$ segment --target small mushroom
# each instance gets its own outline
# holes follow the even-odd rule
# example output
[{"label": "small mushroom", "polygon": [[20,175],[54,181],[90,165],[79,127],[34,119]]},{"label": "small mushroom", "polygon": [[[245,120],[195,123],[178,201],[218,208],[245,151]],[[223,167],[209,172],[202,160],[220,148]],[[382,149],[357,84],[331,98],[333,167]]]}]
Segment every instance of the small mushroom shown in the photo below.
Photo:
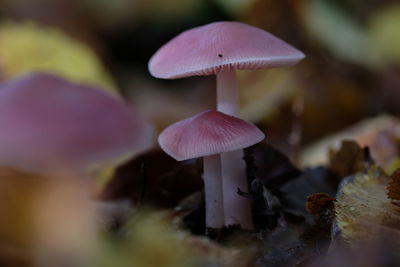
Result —
[{"label": "small mushroom", "polygon": [[[259,142],[265,138],[265,135],[254,125],[238,118],[233,117],[217,111],[205,111],[192,117],[173,124],[165,129],[160,135],[158,140],[161,147],[165,152],[174,158],[179,161],[200,157],[203,157],[204,171],[203,177],[205,188],[206,212],[206,227],[219,228],[224,225],[224,210],[222,197],[226,192],[221,192],[221,175],[219,154],[225,152],[246,148]],[[245,206],[236,206],[236,214],[233,216],[244,217],[248,220],[240,222],[244,228],[251,228],[252,226],[250,209]],[[235,221],[236,217],[231,219]]]},{"label": "small mushroom", "polygon": [[0,86],[0,165],[15,168],[34,173],[47,174],[57,172],[64,172],[82,174],[95,165],[100,166],[135,154],[149,147],[151,143],[151,128],[140,116],[121,100],[95,88],[83,85],[74,84],[50,74],[36,73],[14,79]]},{"label": "small mushroom", "polygon": [[[300,51],[269,33],[263,30],[243,23],[223,21],[224,22],[215,22],[188,30],[180,34],[159,49],[150,60],[148,65],[150,73],[157,78],[172,79],[198,75],[217,75],[217,110],[236,117],[239,115],[239,107],[237,82],[235,73],[235,69],[261,69],[294,65],[299,61],[304,58],[304,54]],[[236,207],[244,205],[245,200],[236,193],[237,186],[247,191],[245,176],[245,164],[243,160],[243,151],[234,151],[221,154],[222,174],[223,178],[224,196],[225,214],[226,220],[225,224],[242,223],[239,217],[236,222],[231,219],[236,212]],[[229,183],[225,183],[226,179],[230,179]]]}]

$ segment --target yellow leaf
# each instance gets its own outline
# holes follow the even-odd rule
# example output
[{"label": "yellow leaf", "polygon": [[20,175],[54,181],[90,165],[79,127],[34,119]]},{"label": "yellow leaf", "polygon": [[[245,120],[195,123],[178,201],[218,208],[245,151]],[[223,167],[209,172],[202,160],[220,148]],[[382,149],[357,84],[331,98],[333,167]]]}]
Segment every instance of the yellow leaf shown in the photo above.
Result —
[{"label": "yellow leaf", "polygon": [[377,11],[370,17],[368,22],[369,28],[368,32],[371,38],[376,46],[376,49],[382,53],[386,60],[394,62],[400,64],[400,21],[400,4],[393,4],[385,7]]},{"label": "yellow leaf", "polygon": [[382,173],[381,169],[373,168],[366,174],[357,174],[346,179],[342,184],[337,195],[337,201],[335,205],[336,219],[336,225],[340,231],[342,238],[351,243],[362,240],[369,240],[389,233],[395,239],[400,237],[400,231],[398,227],[400,220],[400,207],[387,198],[387,187],[391,178]]},{"label": "yellow leaf", "polygon": [[118,95],[115,84],[103,67],[99,59],[88,46],[69,37],[55,28],[39,26],[31,22],[17,23],[9,21],[0,24],[0,61],[1,77],[3,81],[25,73],[33,71],[43,71],[55,74],[75,82],[95,85],[114,95]]}]

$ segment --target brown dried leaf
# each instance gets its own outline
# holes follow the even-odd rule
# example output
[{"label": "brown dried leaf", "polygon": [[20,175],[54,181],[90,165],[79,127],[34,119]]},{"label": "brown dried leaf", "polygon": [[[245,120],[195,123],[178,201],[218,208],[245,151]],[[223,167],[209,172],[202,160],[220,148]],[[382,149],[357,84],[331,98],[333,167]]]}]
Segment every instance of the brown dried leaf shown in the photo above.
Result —
[{"label": "brown dried leaf", "polygon": [[320,167],[318,168],[314,168],[306,169],[302,175],[296,179],[288,182],[279,188],[279,191],[283,193],[282,202],[285,203],[285,207],[295,210],[305,216],[310,223],[314,223],[315,218],[309,214],[306,210],[305,204],[307,197],[313,194],[320,192],[325,192],[330,195],[336,194],[336,190],[337,186],[336,176],[327,168]]},{"label": "brown dried leaf", "polygon": [[329,164],[329,155],[328,151],[331,149],[339,149],[341,144],[342,140],[354,140],[362,147],[369,147],[372,157],[379,166],[385,167],[389,165],[396,156],[398,156],[397,145],[397,139],[399,138],[400,128],[400,121],[395,117],[386,115],[382,115],[371,119],[366,119],[344,130],[323,139],[312,145],[307,147],[303,152],[301,158],[301,164],[304,166],[312,166]]},{"label": "brown dried leaf", "polygon": [[334,204],[335,198],[330,197],[329,194],[323,193],[316,193],[312,195],[307,197],[306,206],[306,210],[310,213],[314,215],[320,216],[328,210],[332,210],[334,208]]},{"label": "brown dried leaf", "polygon": [[155,149],[137,157],[118,168],[114,177],[105,187],[99,198],[103,200],[131,200],[134,204],[143,203],[154,207],[171,208],[178,204],[184,198],[192,193],[202,189],[203,185],[200,173],[200,168],[194,163],[186,163],[178,162],[166,154],[160,149]]},{"label": "brown dried leaf", "polygon": [[396,200],[400,200],[400,169],[398,169],[391,175],[390,179],[391,179],[387,188],[388,192],[387,195],[389,199]]},{"label": "brown dried leaf", "polygon": [[360,172],[366,172],[372,163],[372,160],[368,149],[360,147],[355,141],[349,140],[342,141],[340,149],[336,151],[330,150],[329,156],[330,158],[329,168],[340,178],[343,178],[350,175]]}]

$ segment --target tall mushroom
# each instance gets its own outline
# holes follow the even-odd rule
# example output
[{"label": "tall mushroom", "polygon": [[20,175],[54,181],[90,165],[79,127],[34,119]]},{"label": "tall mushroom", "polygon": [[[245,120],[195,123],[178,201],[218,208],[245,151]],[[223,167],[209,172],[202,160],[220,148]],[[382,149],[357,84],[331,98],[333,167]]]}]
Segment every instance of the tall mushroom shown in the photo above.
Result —
[{"label": "tall mushroom", "polygon": [[[222,206],[223,202],[222,197],[225,192],[221,192],[221,173],[218,154],[225,152],[246,148],[259,142],[266,137],[257,127],[252,124],[217,111],[207,111],[198,114],[192,117],[173,124],[165,129],[159,136],[159,144],[165,152],[177,160],[185,160],[199,157],[203,157],[204,163],[204,172],[203,177],[205,188],[206,212],[206,227],[219,228],[224,225],[224,210]],[[244,226],[251,225],[251,216],[249,215],[243,223]]]},{"label": "tall mushroom", "polygon": [[11,167],[34,173],[47,174],[60,171],[66,171],[70,173],[82,174],[94,165],[100,165],[126,156],[130,156],[148,147],[151,143],[151,132],[148,124],[126,104],[119,99],[95,88],[83,85],[74,84],[52,75],[41,73],[36,73],[17,78],[0,85],[0,166]]},{"label": "tall mushroom", "polygon": [[[259,69],[294,65],[304,57],[303,53],[269,33],[256,27],[237,22],[216,22],[188,30],[180,34],[159,49],[150,60],[148,65],[150,73],[157,78],[172,79],[198,75],[217,75],[217,109],[224,113],[235,116],[239,116],[238,88],[235,73],[235,69]],[[236,194],[237,188],[247,191],[247,182],[245,176],[245,164],[242,159],[243,151],[234,151],[221,154],[224,195],[225,225],[240,223],[243,227],[246,215],[242,218],[237,214],[245,214],[244,210],[249,210],[249,201]],[[226,182],[228,178],[236,183]]]}]

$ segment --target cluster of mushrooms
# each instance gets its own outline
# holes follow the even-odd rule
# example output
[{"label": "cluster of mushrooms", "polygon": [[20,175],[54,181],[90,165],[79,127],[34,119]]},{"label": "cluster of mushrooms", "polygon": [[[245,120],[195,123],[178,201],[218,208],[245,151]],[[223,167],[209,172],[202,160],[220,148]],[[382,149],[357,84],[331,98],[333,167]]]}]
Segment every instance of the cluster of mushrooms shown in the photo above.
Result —
[{"label": "cluster of mushrooms", "polygon": [[167,127],[160,135],[158,141],[163,150],[178,161],[203,157],[203,177],[205,189],[206,215],[206,227],[219,229],[224,226],[239,225],[245,229],[253,229],[250,200],[238,194],[238,190],[248,193],[248,186],[242,149],[253,145],[263,140],[266,136],[255,125],[238,118],[240,112],[237,82],[235,74],[235,69],[260,69],[293,65],[304,58],[304,54],[300,51],[265,31],[252,26],[237,22],[216,22],[188,30],[175,37],[157,51],[149,61],[149,72],[157,78],[170,79],[180,78],[197,75],[217,75],[217,101],[216,110],[206,111]]},{"label": "cluster of mushrooms", "polygon": [[[153,76],[166,79],[181,78],[196,75],[217,75],[217,109],[206,111],[172,125],[161,133],[158,140],[161,147],[167,154],[180,161],[200,157],[204,158],[204,177],[206,208],[206,227],[218,229],[235,223],[245,229],[253,229],[250,200],[238,194],[238,190],[248,193],[248,187],[242,150],[263,140],[266,136],[256,126],[239,118],[238,88],[235,73],[235,69],[255,69],[288,66],[292,65],[304,58],[304,54],[271,34],[255,27],[236,22],[217,22],[195,28],[182,33],[160,48],[150,60],[149,69]],[[130,107],[119,98],[90,86],[74,84],[51,74],[33,73],[2,84],[0,91],[0,164],[33,173],[55,175],[66,172],[75,176],[86,176],[90,170],[114,164],[148,148],[151,144],[151,127]]]}]

